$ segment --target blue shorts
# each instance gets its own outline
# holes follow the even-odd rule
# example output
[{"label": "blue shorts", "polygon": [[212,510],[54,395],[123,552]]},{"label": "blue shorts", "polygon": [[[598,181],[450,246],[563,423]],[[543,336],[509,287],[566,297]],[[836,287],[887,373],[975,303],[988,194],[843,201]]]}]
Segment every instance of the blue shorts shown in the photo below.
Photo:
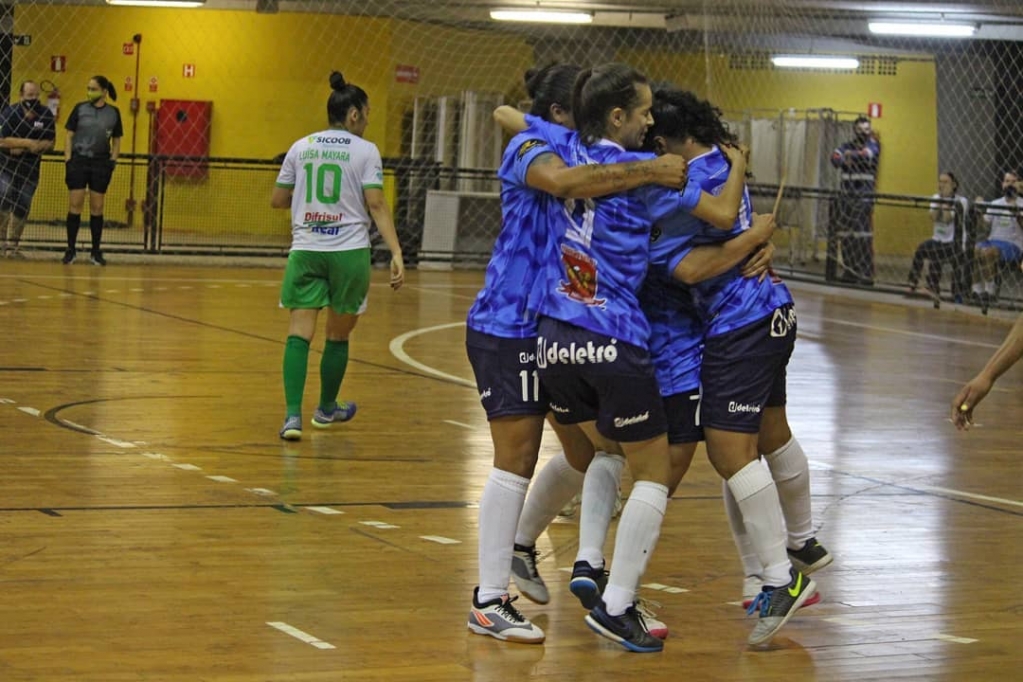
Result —
[{"label": "blue shorts", "polygon": [[1013,243],[1001,240],[992,240],[988,239],[977,243],[975,248],[995,248],[999,251],[1002,262],[1011,263],[1019,263],[1023,258],[1023,251],[1020,247]]},{"label": "blue shorts", "polygon": [[627,443],[649,440],[665,434],[667,427],[663,404],[649,354],[645,349],[550,318],[542,317],[539,324],[537,344],[537,360],[541,381],[550,398],[550,409],[559,423],[568,424],[595,421],[598,432],[610,440]]},{"label": "blue shorts", "polygon": [[517,338],[504,338],[485,334],[467,327],[466,336],[466,348],[468,357],[474,373],[481,402],[489,420],[499,417],[517,415],[547,415],[549,400],[540,383],[535,356],[537,344],[537,337]]},{"label": "blue shorts", "polygon": [[669,444],[697,443],[705,439],[701,422],[701,392],[698,387],[689,391],[677,393],[663,398],[668,427],[667,435]]},{"label": "blue shorts", "polygon": [[28,179],[3,171],[0,175],[0,210],[11,212],[18,218],[28,218],[34,194],[37,188],[38,179]]},{"label": "blue shorts", "polygon": [[701,403],[701,418],[703,426],[725,431],[745,433],[758,433],[764,407],[783,407],[786,402],[786,368],[794,348],[796,333],[796,317],[794,307],[790,304],[777,309],[769,316],[728,333],[705,339],[701,378],[703,397]]}]

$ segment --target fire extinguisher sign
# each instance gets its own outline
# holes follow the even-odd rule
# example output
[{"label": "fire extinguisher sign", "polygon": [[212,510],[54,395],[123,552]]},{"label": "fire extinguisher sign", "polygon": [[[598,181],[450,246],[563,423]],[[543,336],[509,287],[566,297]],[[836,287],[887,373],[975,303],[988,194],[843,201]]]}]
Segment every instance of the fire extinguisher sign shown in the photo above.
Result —
[{"label": "fire extinguisher sign", "polygon": [[62,55],[55,55],[50,57],[50,67],[52,72],[62,73],[67,71],[67,57]]}]

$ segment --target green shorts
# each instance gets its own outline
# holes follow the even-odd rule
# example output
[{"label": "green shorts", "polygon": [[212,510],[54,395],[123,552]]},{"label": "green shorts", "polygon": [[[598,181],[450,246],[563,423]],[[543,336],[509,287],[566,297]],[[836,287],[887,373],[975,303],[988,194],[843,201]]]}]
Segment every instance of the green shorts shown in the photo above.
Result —
[{"label": "green shorts", "polygon": [[362,314],[365,310],[370,281],[371,267],[370,248],[333,252],[297,251],[290,252],[282,284],[280,300],[282,307],[289,309],[320,309],[328,306],[337,314]]}]

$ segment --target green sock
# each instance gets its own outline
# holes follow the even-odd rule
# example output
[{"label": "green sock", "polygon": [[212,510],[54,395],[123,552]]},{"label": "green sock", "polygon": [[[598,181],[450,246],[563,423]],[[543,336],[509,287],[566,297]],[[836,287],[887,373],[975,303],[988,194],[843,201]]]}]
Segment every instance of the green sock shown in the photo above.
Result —
[{"label": "green sock", "polygon": [[308,359],[310,345],[309,341],[297,336],[288,336],[286,343],[283,362],[283,375],[285,395],[288,416],[300,416],[307,371]]},{"label": "green sock", "polygon": [[334,407],[346,370],[348,362],[349,346],[349,341],[335,341],[327,340],[324,347],[320,365],[321,388],[320,403],[320,409],[328,410]]}]

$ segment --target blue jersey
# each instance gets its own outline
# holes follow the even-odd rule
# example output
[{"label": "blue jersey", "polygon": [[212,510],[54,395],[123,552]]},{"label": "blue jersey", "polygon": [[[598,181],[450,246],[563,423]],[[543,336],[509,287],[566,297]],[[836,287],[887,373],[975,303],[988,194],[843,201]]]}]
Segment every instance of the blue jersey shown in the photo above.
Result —
[{"label": "blue jersey", "polygon": [[[694,305],[705,327],[705,336],[710,337],[724,334],[765,318],[778,308],[793,302],[791,295],[780,279],[772,277],[760,282],[755,278],[746,278],[741,275],[741,266],[736,266],[725,273],[692,286]],[[744,193],[736,224],[731,231],[718,230],[689,214],[670,209],[674,199],[664,192],[649,191],[650,212],[657,222],[659,237],[652,247],[651,264],[667,277],[671,276],[679,262],[696,246],[727,241],[750,227],[752,216],[752,206],[747,188]],[[713,195],[720,194],[731,169],[726,157],[716,148],[691,160],[688,167],[688,182]]]},{"label": "blue jersey", "polygon": [[[662,270],[652,267],[648,273],[639,295],[640,305],[649,322],[651,330],[649,348],[661,394],[665,397],[690,392],[699,387],[704,328],[694,304],[689,288],[671,280]],[[655,246],[659,236],[655,229],[653,239]]]},{"label": "blue jersey", "polygon": [[[529,166],[539,156],[553,151],[550,143],[533,128],[515,136],[505,150],[498,175],[501,180],[502,226],[486,271],[484,285],[468,313],[467,326],[479,332],[504,338],[525,338],[536,335],[536,321],[528,303],[537,279],[548,233],[546,215],[558,204],[555,198],[526,186],[526,176]],[[572,132],[559,126],[550,125],[546,134],[566,139]]]},{"label": "blue jersey", "polygon": [[[646,349],[649,341],[649,324],[639,307],[638,292],[646,274],[651,220],[645,210],[644,189],[588,200],[570,200],[561,202],[560,210],[553,215],[541,280],[542,289],[536,304],[538,313],[597,333],[606,335]],[[592,145],[583,145],[576,134],[569,139],[554,145],[556,153],[571,167],[586,164],[611,164],[646,160],[653,157],[649,154],[625,151],[619,144],[604,140]],[[672,192],[677,206],[684,202],[682,192]]]}]

